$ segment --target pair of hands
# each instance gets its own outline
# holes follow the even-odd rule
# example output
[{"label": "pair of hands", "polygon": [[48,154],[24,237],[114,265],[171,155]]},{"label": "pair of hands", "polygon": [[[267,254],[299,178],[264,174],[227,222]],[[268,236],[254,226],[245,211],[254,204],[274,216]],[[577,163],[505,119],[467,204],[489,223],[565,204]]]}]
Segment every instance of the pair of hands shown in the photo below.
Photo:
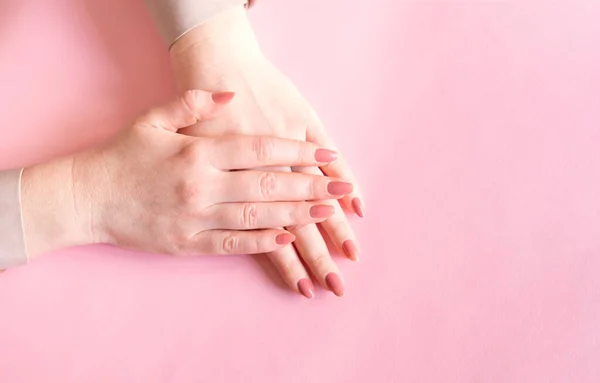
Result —
[{"label": "pair of hands", "polygon": [[[235,9],[224,13],[190,32],[174,44],[170,52],[174,71],[180,86],[185,89],[203,89],[213,93],[191,91],[178,101],[149,112],[107,147],[26,169],[22,181],[24,232],[31,256],[60,247],[90,243],[107,243],[154,252],[182,254],[215,253],[266,253],[290,287],[310,299],[315,295],[309,273],[309,269],[320,284],[339,296],[344,294],[344,285],[339,271],[316,224],[320,223],[336,248],[352,260],[358,260],[358,246],[341,206],[363,217],[361,198],[353,175],[344,160],[328,149],[336,149],[313,110],[296,89],[261,53],[243,9]],[[303,141],[277,140],[275,136]],[[266,167],[270,170],[246,170]]]}]

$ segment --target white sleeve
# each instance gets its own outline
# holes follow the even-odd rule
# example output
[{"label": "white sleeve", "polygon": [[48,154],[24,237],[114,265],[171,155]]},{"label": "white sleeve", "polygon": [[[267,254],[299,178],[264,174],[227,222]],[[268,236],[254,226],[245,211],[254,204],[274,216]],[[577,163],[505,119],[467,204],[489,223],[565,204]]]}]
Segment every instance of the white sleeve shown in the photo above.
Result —
[{"label": "white sleeve", "polygon": [[169,47],[179,38],[189,31],[200,25],[214,16],[230,8],[237,6],[249,5],[254,1],[244,0],[145,0],[146,6],[156,25],[160,35]]},{"label": "white sleeve", "polygon": [[27,263],[28,259],[23,232],[21,209],[21,200],[20,189],[22,169],[14,170],[0,171],[0,269]]}]

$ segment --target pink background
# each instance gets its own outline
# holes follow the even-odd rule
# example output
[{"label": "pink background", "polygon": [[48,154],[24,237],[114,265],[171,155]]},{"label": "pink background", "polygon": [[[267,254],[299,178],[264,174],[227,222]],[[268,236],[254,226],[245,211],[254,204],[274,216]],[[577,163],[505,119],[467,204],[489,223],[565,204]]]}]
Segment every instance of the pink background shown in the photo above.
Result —
[{"label": "pink background", "polygon": [[[314,104],[357,173],[366,194],[367,220],[353,220],[363,247],[360,265],[338,258],[347,283],[347,294],[342,300],[321,289],[313,302],[285,290],[267,263],[252,257],[174,259],[95,247],[57,252],[0,277],[0,381],[4,383],[53,382],[534,382],[599,382],[600,374],[600,2],[589,1],[538,2],[402,2],[395,0],[346,1],[340,0],[263,1],[250,13],[266,53],[291,77]],[[0,18],[0,161],[3,168],[20,166],[83,148],[105,139],[143,108],[167,98],[174,92],[166,54],[141,4],[135,1],[53,0],[2,0]]]}]

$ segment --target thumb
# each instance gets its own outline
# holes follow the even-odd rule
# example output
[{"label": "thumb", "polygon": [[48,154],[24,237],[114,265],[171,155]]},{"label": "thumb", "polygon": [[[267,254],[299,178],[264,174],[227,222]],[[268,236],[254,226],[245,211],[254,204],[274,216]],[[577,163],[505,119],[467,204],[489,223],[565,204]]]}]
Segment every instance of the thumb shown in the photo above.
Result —
[{"label": "thumb", "polygon": [[146,126],[176,132],[180,129],[191,126],[199,122],[214,118],[222,108],[232,100],[234,96],[233,92],[212,93],[200,90],[188,90],[176,99],[162,106],[154,108],[138,119],[136,123]]}]

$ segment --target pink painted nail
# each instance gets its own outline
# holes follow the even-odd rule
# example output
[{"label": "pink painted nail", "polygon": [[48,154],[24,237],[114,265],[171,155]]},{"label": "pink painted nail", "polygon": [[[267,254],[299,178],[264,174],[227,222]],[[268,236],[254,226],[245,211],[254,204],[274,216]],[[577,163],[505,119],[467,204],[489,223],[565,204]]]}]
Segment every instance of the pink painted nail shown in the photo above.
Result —
[{"label": "pink painted nail", "polygon": [[344,288],[342,282],[340,278],[337,274],[332,272],[327,275],[325,279],[327,286],[336,296],[340,297],[344,295]]},{"label": "pink painted nail", "polygon": [[358,249],[353,240],[347,240],[345,242],[344,240],[342,247],[344,252],[348,258],[354,261],[359,261],[358,253]]},{"label": "pink painted nail", "polygon": [[353,191],[353,185],[349,183],[345,182],[337,181],[333,181],[328,184],[327,191],[332,195],[339,196],[343,196],[349,194]]},{"label": "pink painted nail", "polygon": [[357,197],[352,200],[352,204],[353,208],[358,216],[362,218],[364,217],[364,207],[361,201],[358,197]]},{"label": "pink painted nail", "polygon": [[312,282],[308,279],[304,278],[299,281],[298,281],[297,285],[299,292],[307,298],[309,299],[313,299],[314,297],[314,286]]},{"label": "pink painted nail", "polygon": [[233,98],[235,94],[234,92],[221,92],[219,93],[213,93],[212,95],[212,99],[214,103],[219,104],[225,104],[231,101]]},{"label": "pink painted nail", "polygon": [[276,236],[276,243],[279,245],[286,245],[291,243],[295,240],[295,236],[291,234],[287,233],[283,233]]},{"label": "pink painted nail", "polygon": [[320,219],[321,218],[327,218],[333,215],[335,211],[334,207],[330,205],[314,205],[309,209],[309,213],[312,218]]},{"label": "pink painted nail", "polygon": [[324,163],[328,163],[336,161],[338,158],[338,154],[334,151],[333,151],[326,149],[317,149],[315,153],[315,160],[318,162]]}]

